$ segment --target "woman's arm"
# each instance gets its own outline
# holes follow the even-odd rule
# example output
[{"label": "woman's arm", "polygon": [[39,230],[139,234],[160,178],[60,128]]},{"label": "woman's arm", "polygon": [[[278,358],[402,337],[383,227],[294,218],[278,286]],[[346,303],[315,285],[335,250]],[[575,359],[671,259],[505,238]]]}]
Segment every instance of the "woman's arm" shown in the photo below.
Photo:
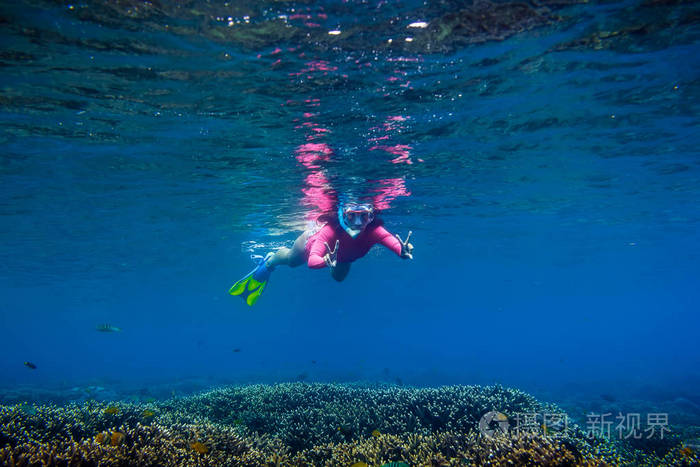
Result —
[{"label": "woman's arm", "polygon": [[325,267],[326,263],[323,257],[328,253],[326,244],[331,245],[335,243],[335,232],[332,226],[326,224],[319,232],[312,241],[307,262],[309,268],[318,269]]},{"label": "woman's arm", "polygon": [[382,226],[380,225],[375,228],[372,233],[373,243],[379,243],[394,252],[399,256],[401,256],[402,250],[402,244],[398,239]]}]

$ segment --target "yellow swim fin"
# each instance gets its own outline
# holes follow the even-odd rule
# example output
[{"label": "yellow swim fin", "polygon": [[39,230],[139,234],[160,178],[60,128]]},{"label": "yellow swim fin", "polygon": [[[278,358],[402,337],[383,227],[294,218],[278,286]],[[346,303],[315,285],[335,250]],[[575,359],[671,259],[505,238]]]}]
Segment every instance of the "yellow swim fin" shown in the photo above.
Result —
[{"label": "yellow swim fin", "polygon": [[253,306],[257,301],[264,289],[267,281],[261,283],[257,281],[252,277],[248,280],[248,286],[247,288],[250,293],[247,295],[246,302],[249,306]]},{"label": "yellow swim fin", "polygon": [[233,285],[229,290],[229,294],[236,296],[243,294],[247,289],[248,283],[252,277],[254,271],[251,272],[235,283]]},{"label": "yellow swim fin", "polygon": [[256,268],[234,284],[229,290],[229,293],[234,296],[243,296],[246,302],[249,306],[253,306],[257,302],[265,287],[270,274],[274,268],[266,266],[266,261],[273,255],[270,253],[265,257],[259,257],[260,261]]}]

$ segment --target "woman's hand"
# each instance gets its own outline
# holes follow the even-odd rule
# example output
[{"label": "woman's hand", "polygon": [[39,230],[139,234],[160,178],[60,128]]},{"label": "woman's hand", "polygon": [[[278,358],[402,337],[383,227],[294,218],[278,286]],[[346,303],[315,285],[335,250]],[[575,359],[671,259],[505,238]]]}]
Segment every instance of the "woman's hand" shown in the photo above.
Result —
[{"label": "woman's hand", "polygon": [[336,240],[335,245],[333,249],[331,249],[327,242],[324,242],[328,252],[323,258],[324,261],[329,268],[335,268],[337,264],[337,255],[339,243],[339,240]]},{"label": "woman's hand", "polygon": [[401,252],[400,256],[404,259],[413,259],[412,253],[413,245],[409,241],[413,231],[409,231],[405,241],[402,241],[400,236],[397,233],[396,236],[401,244]]}]

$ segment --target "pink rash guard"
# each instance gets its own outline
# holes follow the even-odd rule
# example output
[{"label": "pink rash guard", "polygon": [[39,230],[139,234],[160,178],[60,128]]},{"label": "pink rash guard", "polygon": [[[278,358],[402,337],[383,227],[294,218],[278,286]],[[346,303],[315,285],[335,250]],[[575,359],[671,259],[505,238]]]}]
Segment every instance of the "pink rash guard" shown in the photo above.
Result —
[{"label": "pink rash guard", "polygon": [[357,237],[353,238],[339,226],[327,224],[322,227],[320,231],[313,235],[307,240],[305,248],[308,266],[315,269],[326,267],[323,257],[328,253],[325,242],[332,248],[339,239],[337,258],[338,263],[345,263],[352,262],[366,254],[376,244],[380,243],[400,256],[402,248],[400,241],[383,227],[381,221],[375,221],[367,226]]}]

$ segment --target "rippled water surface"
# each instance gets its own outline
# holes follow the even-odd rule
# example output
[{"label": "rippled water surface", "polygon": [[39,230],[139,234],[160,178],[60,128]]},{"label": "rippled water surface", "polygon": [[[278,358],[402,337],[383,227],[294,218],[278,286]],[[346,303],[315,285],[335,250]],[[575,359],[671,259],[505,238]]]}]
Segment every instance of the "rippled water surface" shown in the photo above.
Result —
[{"label": "rippled water surface", "polygon": [[[612,381],[666,388],[698,379],[699,167],[700,54],[698,2],[648,1],[638,2],[562,3],[340,1],[302,2],[20,2],[0,6],[0,181],[0,350],[0,368],[7,384],[195,378],[244,381],[389,379],[415,384],[504,382],[539,389],[566,384],[610,386]],[[337,285],[325,271],[280,268],[253,310],[225,292],[251,265],[248,255],[291,243],[308,222],[349,196],[373,201],[381,210],[388,229],[402,236],[413,230],[415,261],[404,263],[378,247],[355,265],[347,281]],[[94,331],[101,322],[121,327],[123,332],[108,336]],[[34,372],[21,365],[27,359],[38,366]]]}]

